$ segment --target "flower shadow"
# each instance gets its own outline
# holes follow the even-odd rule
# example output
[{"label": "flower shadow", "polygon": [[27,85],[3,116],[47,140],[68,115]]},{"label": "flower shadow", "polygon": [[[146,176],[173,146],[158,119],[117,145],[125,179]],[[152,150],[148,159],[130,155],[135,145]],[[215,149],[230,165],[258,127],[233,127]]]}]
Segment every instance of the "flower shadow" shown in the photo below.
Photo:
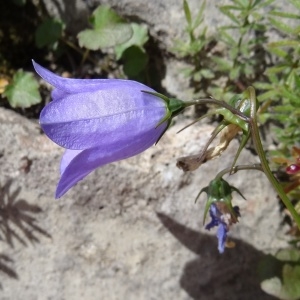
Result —
[{"label": "flower shadow", "polygon": [[272,300],[277,298],[268,295],[263,292],[260,287],[260,279],[258,273],[258,264],[267,256],[250,245],[240,240],[235,240],[237,246],[233,249],[227,249],[224,254],[219,254],[217,250],[217,238],[214,236],[207,235],[184,226],[163,213],[156,213],[162,223],[181,244],[197,255],[197,259],[187,262],[183,269],[180,281],[180,285],[189,295],[192,299],[199,300],[204,300],[208,299],[213,300],[251,300]]},{"label": "flower shadow", "polygon": [[[0,242],[8,243],[9,247],[14,248],[16,240],[24,246],[27,246],[29,241],[32,244],[39,242],[38,234],[46,237],[51,238],[50,234],[39,226],[36,221],[34,215],[42,212],[42,210],[39,206],[28,203],[28,202],[20,197],[21,188],[13,188],[13,182],[10,178],[3,186],[0,186]],[[12,267],[14,260],[4,253],[0,253],[0,272],[15,280],[19,279],[18,275]],[[0,289],[3,289],[1,282],[0,283]]]},{"label": "flower shadow", "polygon": [[[0,272],[4,273],[5,274],[9,277],[16,280],[19,278],[18,275],[9,265],[13,263],[14,262],[9,256],[2,254],[0,254]],[[0,284],[0,289],[3,289],[1,282]]]},{"label": "flower shadow", "polygon": [[13,248],[14,246],[14,240],[18,240],[22,245],[27,246],[28,241],[33,244],[39,242],[36,232],[46,237],[51,238],[51,235],[43,229],[38,225],[36,224],[36,220],[33,215],[43,212],[39,206],[30,204],[26,200],[18,198],[21,190],[21,188],[13,189],[11,188],[12,184],[12,180],[8,180],[0,189],[0,240],[1,240],[7,243]]}]

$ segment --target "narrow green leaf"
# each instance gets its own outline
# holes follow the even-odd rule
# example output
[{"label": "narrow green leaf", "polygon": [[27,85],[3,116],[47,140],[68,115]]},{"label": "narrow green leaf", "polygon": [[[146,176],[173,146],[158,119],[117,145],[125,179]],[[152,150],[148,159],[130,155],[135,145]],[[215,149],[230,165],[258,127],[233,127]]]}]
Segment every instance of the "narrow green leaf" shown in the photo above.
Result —
[{"label": "narrow green leaf", "polygon": [[269,73],[268,75],[269,79],[274,86],[275,84],[275,86],[279,84],[279,80],[276,74],[272,73]]},{"label": "narrow green leaf", "polygon": [[282,23],[282,22],[271,17],[269,17],[269,20],[272,25],[276,27],[275,28],[285,33],[290,34],[291,34],[291,35],[295,33],[295,29],[291,27],[286,24]]},{"label": "narrow green leaf", "polygon": [[275,11],[270,11],[270,13],[268,14],[275,16],[284,17],[282,18],[296,19],[300,19],[300,15],[298,14],[289,13],[285,12]]},{"label": "narrow green leaf", "polygon": [[273,89],[273,87],[270,83],[262,82],[256,82],[254,85],[255,88],[263,90],[269,90]]},{"label": "narrow green leaf", "polygon": [[7,85],[5,89],[4,94],[8,99],[9,104],[14,108],[19,107],[23,108],[27,108],[33,105],[41,102],[41,97],[38,88],[39,86],[37,81],[34,77],[32,73],[28,72],[24,72],[23,70],[19,70],[15,74],[11,83]]},{"label": "narrow green leaf", "polygon": [[215,77],[215,75],[213,71],[209,69],[204,69],[204,68],[200,70],[201,75],[205,78],[207,79],[211,79]]},{"label": "narrow green leaf", "polygon": [[241,65],[237,66],[231,69],[229,73],[229,77],[231,80],[235,80],[238,79],[239,75],[240,77],[241,67],[241,66],[239,66]]},{"label": "narrow green leaf", "polygon": [[203,1],[203,2],[197,15],[196,16],[196,17],[193,23],[192,28],[195,29],[203,22],[203,18],[204,12],[206,5],[206,1]]},{"label": "narrow green leaf", "polygon": [[300,76],[297,74],[295,74],[295,84],[298,91],[300,91]]},{"label": "narrow green leaf", "polygon": [[[282,86],[279,90],[283,97],[287,98],[288,99],[290,100],[288,101],[293,101],[297,103],[298,102],[300,106],[300,102],[298,97],[293,90],[291,91],[289,91],[286,87]],[[292,110],[294,108],[296,108],[292,106]]]},{"label": "narrow green leaf", "polygon": [[278,94],[279,93],[275,90],[271,90],[269,91],[268,91],[259,95],[258,94],[258,98],[257,96],[259,102],[260,102],[271,99],[271,100],[275,100],[274,99]]},{"label": "narrow green leaf", "polygon": [[287,66],[285,65],[276,65],[278,66],[271,67],[267,69],[266,73],[269,74],[276,74],[281,72],[287,69]]},{"label": "narrow green leaf", "polygon": [[271,53],[272,53],[276,55],[281,58],[286,59],[287,56],[289,56],[289,53],[282,49],[275,47],[271,48],[273,47],[269,47],[270,54]]},{"label": "narrow green leaf", "polygon": [[240,22],[239,21],[233,13],[228,9],[225,6],[225,9],[223,5],[221,8],[220,6],[220,11],[229,18],[235,23],[239,25],[240,25]]},{"label": "narrow green leaf", "polygon": [[183,2],[183,6],[186,20],[189,26],[191,27],[192,23],[192,19],[190,10],[188,2],[185,0]]},{"label": "narrow green leaf", "polygon": [[228,44],[233,46],[237,44],[236,38],[235,40],[232,35],[227,33],[226,31],[226,27],[225,29],[221,29],[220,31],[220,35],[223,41],[227,42]]},{"label": "narrow green leaf", "polygon": [[300,41],[296,40],[280,40],[282,41],[273,42],[268,45],[268,46],[272,48],[277,47],[300,47]]},{"label": "narrow green leaf", "polygon": [[231,70],[233,66],[233,62],[231,61],[227,61],[229,60],[220,57],[212,56],[212,60],[217,64],[217,69],[223,71],[227,71]]},{"label": "narrow green leaf", "polygon": [[260,3],[255,7],[258,9],[260,9],[268,6],[274,2],[276,0],[268,0],[266,1],[259,1]]},{"label": "narrow green leaf", "polygon": [[232,0],[232,2],[236,4],[238,7],[245,8],[243,4],[243,2],[242,4],[240,0]]}]

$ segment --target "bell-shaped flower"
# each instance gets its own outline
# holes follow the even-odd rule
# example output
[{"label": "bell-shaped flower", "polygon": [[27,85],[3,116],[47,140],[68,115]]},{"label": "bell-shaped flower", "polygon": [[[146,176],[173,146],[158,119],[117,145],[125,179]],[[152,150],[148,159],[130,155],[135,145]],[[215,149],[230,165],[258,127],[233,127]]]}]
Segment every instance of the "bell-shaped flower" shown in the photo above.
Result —
[{"label": "bell-shaped flower", "polygon": [[225,202],[221,201],[216,201],[210,205],[209,212],[211,219],[210,223],[209,223],[204,227],[208,230],[214,227],[218,227],[217,231],[218,245],[218,249],[220,253],[224,252],[227,240],[227,235],[231,225],[237,222],[238,217],[240,217],[239,208],[238,206],[234,206],[232,210],[229,209]]},{"label": "bell-shaped flower", "polygon": [[233,224],[238,222],[238,218],[240,217],[239,207],[235,206],[232,206],[232,192],[235,191],[237,192],[244,198],[238,189],[231,185],[226,181],[222,178],[217,177],[211,181],[209,185],[201,190],[196,199],[196,201],[202,192],[206,192],[208,198],[205,209],[204,213],[203,224],[205,221],[208,210],[211,218],[211,222],[207,224],[205,228],[209,230],[214,227],[218,227],[217,233],[218,243],[218,249],[220,253],[224,252],[227,240],[227,235],[230,228]]},{"label": "bell-shaped flower", "polygon": [[171,117],[175,115],[184,108],[183,102],[176,99],[170,99],[157,93],[152,89],[140,83],[130,80],[108,79],[68,79],[56,75],[33,61],[34,68],[43,79],[54,87],[52,94],[52,102],[45,106],[40,115],[40,124],[46,135],[57,144],[67,149],[62,157],[60,171],[61,175],[56,192],[56,199],[64,194],[74,185],[95,169],[112,162],[128,158],[142,152],[157,142],[166,130],[171,121]]}]

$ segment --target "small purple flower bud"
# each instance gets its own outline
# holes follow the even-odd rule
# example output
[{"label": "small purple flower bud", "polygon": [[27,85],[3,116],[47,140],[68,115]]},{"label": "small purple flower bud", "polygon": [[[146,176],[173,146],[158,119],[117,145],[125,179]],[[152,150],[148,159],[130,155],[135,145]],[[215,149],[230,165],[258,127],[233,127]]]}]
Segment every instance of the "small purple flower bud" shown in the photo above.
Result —
[{"label": "small purple flower bud", "polygon": [[154,94],[154,90],[140,83],[130,80],[108,79],[69,79],[58,76],[39,65],[33,61],[35,71],[46,81],[55,87],[52,93],[52,102],[45,106],[40,115],[40,124],[46,135],[57,144],[67,149],[62,159],[60,171],[61,175],[56,192],[56,199],[64,194],[74,185],[95,169],[109,163],[131,157],[144,151],[155,143],[167,129],[169,121],[166,117],[170,112],[166,102]]}]

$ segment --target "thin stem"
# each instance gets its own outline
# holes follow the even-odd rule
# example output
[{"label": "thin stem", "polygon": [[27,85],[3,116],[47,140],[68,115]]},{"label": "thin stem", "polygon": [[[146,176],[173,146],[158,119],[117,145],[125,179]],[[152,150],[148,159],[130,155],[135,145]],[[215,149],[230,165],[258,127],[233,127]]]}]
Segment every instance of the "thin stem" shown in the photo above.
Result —
[{"label": "thin stem", "polygon": [[224,175],[228,173],[230,174],[234,174],[239,171],[242,170],[256,170],[263,171],[261,164],[253,164],[251,165],[240,165],[232,167],[227,167],[229,168],[224,169],[221,171],[216,175],[215,179],[221,179]]},{"label": "thin stem", "polygon": [[185,102],[185,107],[202,104],[211,104],[219,106],[224,108],[231,112],[233,114],[239,117],[243,120],[247,122],[250,122],[250,118],[241,112],[240,110],[236,109],[229,104],[223,101],[217,100],[213,98],[205,98],[201,99],[198,99],[193,101],[189,101]]},{"label": "thin stem", "polygon": [[251,104],[251,108],[249,125],[251,132],[255,148],[260,160],[262,169],[278,194],[282,201],[293,217],[300,230],[300,217],[292,204],[290,200],[285,193],[284,190],[272,173],[270,169],[269,165],[264,152],[257,124],[256,110],[256,98],[255,91],[253,87],[249,87],[248,90],[250,98]]}]

